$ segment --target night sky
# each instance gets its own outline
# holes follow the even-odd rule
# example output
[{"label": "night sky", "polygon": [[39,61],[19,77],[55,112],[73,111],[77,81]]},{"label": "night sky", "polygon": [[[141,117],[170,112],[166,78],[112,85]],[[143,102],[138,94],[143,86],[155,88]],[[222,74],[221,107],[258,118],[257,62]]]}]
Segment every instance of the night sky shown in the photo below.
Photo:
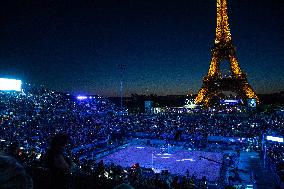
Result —
[{"label": "night sky", "polygon": [[[202,78],[207,73],[211,57],[211,49],[214,43],[216,20],[216,0],[96,0],[90,1],[76,0],[51,0],[47,1],[39,0],[26,0],[16,1],[1,1],[0,12],[0,76],[21,79],[26,82],[38,85],[44,84],[47,88],[74,94],[98,94],[106,96],[119,96],[120,74],[119,65],[123,63],[126,67],[123,75],[126,96],[132,93],[166,95],[196,93],[202,85]],[[284,0],[228,0],[229,21],[233,42],[237,49],[237,56],[241,67],[248,75],[248,80],[257,93],[270,93],[284,90],[284,10]]]}]

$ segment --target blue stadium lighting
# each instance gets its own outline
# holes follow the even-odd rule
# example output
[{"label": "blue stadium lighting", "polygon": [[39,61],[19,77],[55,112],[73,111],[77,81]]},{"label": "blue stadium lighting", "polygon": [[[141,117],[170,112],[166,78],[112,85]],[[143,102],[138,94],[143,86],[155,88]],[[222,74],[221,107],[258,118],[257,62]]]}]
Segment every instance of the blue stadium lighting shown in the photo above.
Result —
[{"label": "blue stadium lighting", "polygon": [[234,100],[228,99],[223,101],[226,103],[238,103],[240,101],[238,100]]},{"label": "blue stadium lighting", "polygon": [[87,96],[80,96],[82,95],[76,97],[78,98],[76,99],[80,100],[84,100],[88,98]]}]

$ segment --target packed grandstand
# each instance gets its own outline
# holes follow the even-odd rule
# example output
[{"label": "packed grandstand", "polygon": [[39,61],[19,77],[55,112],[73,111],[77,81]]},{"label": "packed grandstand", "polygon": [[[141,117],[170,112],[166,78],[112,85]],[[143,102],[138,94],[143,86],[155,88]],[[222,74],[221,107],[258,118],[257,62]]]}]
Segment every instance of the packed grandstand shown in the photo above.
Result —
[{"label": "packed grandstand", "polygon": [[[24,168],[29,184],[36,188],[119,188],[123,187],[134,188],[223,188],[255,183],[254,173],[250,171],[245,173],[251,176],[247,182],[240,178],[241,167],[240,162],[240,154],[247,152],[255,152],[266,163],[272,171],[278,186],[283,187],[284,165],[283,141],[268,141],[266,136],[284,136],[284,116],[273,112],[266,112],[219,114],[205,109],[188,113],[165,112],[156,114],[120,114],[121,110],[107,98],[96,96],[79,97],[46,89],[42,87],[33,87],[26,85],[22,91],[0,91],[0,149],[2,153],[1,157],[7,155],[12,156]],[[62,154],[66,163],[65,171],[54,180],[54,170],[57,166],[51,166],[49,157],[54,151],[50,150],[58,144],[63,144]]]}]

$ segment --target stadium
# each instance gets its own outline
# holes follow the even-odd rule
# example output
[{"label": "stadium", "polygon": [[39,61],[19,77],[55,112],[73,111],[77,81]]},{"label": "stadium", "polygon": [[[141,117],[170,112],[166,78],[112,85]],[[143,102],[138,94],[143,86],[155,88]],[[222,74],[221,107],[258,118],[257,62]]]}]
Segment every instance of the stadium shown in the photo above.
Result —
[{"label": "stadium", "polygon": [[[207,109],[187,112],[169,111],[155,114],[151,113],[134,114],[130,113],[121,114],[121,109],[107,98],[99,96],[74,96],[27,84],[17,80],[3,80],[9,83],[9,89],[2,82],[0,95],[1,103],[1,130],[0,134],[1,142],[1,151],[10,155],[18,160],[27,171],[27,177],[32,179],[35,188],[51,188],[58,184],[58,180],[52,180],[52,170],[46,163],[51,148],[56,141],[61,144],[64,138],[67,137],[63,153],[69,167],[64,175],[59,174],[60,178],[65,177],[60,183],[75,188],[113,188],[124,183],[136,188],[173,188],[177,187],[206,188],[225,188],[230,186],[234,187],[255,188],[261,181],[266,188],[268,180],[263,181],[266,171],[270,171],[271,183],[281,182],[282,172],[280,171],[283,164],[283,140],[281,136],[284,120],[282,114],[271,114],[239,112],[226,114],[222,111],[213,113]],[[266,164],[266,169],[260,171],[254,164]],[[264,132],[264,127],[269,129]]]},{"label": "stadium", "polygon": [[257,0],[195,0],[163,1],[109,0],[82,1],[74,0],[46,1],[30,0],[26,1],[5,1],[1,2],[0,89],[0,189],[284,189],[284,110],[283,47],[284,41],[283,2],[276,0],[267,1]]}]

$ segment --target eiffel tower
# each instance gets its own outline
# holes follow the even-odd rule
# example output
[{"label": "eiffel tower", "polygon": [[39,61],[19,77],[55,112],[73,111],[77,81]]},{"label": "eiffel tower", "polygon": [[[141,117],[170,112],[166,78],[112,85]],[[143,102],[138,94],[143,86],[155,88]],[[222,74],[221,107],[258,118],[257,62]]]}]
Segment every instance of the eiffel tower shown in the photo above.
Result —
[{"label": "eiffel tower", "polygon": [[[202,104],[206,106],[210,104],[212,97],[224,91],[230,91],[234,92],[238,94],[241,99],[255,98],[258,104],[259,100],[252,88],[248,83],[246,75],[241,69],[238,63],[236,55],[236,49],[232,42],[230,30],[228,21],[227,8],[227,4],[226,0],[217,0],[217,18],[216,35],[213,49],[211,50],[212,54],[212,57],[208,73],[203,79],[203,83],[201,88],[198,93],[197,97],[195,99],[195,104]],[[230,62],[230,73],[227,77],[222,75],[220,69],[220,61],[226,61]]]}]

